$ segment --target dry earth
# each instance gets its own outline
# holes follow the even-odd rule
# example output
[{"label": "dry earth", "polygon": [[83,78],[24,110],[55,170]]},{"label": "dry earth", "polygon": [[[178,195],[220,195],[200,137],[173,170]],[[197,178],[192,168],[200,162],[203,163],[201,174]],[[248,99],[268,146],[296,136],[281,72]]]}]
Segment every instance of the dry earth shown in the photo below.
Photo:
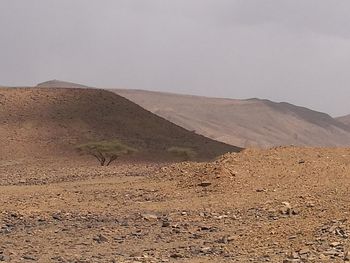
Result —
[{"label": "dry earth", "polygon": [[1,161],[0,171],[0,261],[9,262],[343,262],[349,260],[348,252],[350,229],[349,215],[350,203],[349,189],[350,177],[350,149],[281,147],[268,150],[246,150],[240,153],[227,154],[210,163],[179,163],[175,164],[129,163],[117,163],[107,168],[98,167],[94,161],[51,159]]}]

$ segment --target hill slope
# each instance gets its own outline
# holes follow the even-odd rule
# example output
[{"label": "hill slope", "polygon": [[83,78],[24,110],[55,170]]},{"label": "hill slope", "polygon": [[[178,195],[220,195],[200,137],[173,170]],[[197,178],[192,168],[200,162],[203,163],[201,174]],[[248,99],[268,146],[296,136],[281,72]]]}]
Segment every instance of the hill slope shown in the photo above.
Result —
[{"label": "hill slope", "polygon": [[74,152],[74,145],[90,141],[117,138],[137,148],[155,155],[163,154],[164,150],[171,146],[186,146],[195,148],[198,152],[200,157],[213,157],[228,151],[235,151],[239,149],[192,133],[153,114],[124,98],[108,91],[92,89],[42,88],[0,88],[0,102],[1,106],[0,117],[0,158],[7,158],[50,155],[68,155]]},{"label": "hill slope", "polygon": [[167,119],[189,130],[195,130],[197,133],[226,143],[243,147],[255,146],[266,147],[282,145],[333,146],[341,146],[350,144],[350,128],[326,114],[318,112],[305,108],[286,103],[277,103],[266,100],[255,99],[243,100],[226,99],[212,98],[136,90],[115,90],[116,93],[131,100],[154,113]]}]

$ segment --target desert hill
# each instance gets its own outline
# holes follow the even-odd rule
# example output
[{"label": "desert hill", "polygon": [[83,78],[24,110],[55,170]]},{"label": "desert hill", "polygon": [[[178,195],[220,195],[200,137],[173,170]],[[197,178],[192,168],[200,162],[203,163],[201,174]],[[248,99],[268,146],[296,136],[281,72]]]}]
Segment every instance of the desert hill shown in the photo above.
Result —
[{"label": "desert hill", "polygon": [[76,144],[99,140],[118,139],[139,149],[149,155],[163,155],[165,149],[172,146],[192,147],[198,152],[199,156],[211,158],[225,152],[238,150],[238,148],[214,141],[186,130],[159,117],[145,110],[139,106],[116,94],[105,90],[74,88],[47,88],[37,87],[33,88],[0,88],[0,102],[1,106],[0,117],[1,122],[0,131],[0,151],[2,159],[11,158],[19,158],[31,156],[70,155],[73,151]]},{"label": "desert hill", "polygon": [[264,147],[283,145],[328,146],[340,146],[349,145],[350,141],[350,127],[326,114],[287,103],[278,103],[267,100],[255,99],[242,100],[213,98],[137,90],[123,90],[119,89],[114,91],[118,94],[129,99],[150,111],[158,115],[187,129],[222,142],[243,147],[255,146]]},{"label": "desert hill", "polygon": [[348,115],[344,116],[338,117],[335,119],[345,124],[346,126],[347,124],[350,128],[350,115]]}]

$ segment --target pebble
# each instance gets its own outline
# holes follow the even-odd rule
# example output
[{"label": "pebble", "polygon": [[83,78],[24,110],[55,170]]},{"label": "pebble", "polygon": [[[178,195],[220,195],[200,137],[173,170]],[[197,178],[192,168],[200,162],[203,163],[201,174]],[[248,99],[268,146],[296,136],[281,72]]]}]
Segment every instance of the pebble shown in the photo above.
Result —
[{"label": "pebble", "polygon": [[99,235],[93,238],[93,240],[99,243],[101,243],[108,242],[108,238],[102,234],[99,234]]},{"label": "pebble", "polygon": [[36,261],[37,260],[34,256],[27,254],[26,254],[22,256],[23,259],[28,260]]},{"label": "pebble", "polygon": [[143,219],[148,220],[146,221],[157,220],[158,218],[158,216],[153,214],[143,214],[141,215]]},{"label": "pebble", "polygon": [[333,247],[337,247],[341,245],[341,243],[339,242],[334,242],[330,243],[330,246]]},{"label": "pebble", "polygon": [[208,181],[204,181],[200,183],[199,182],[198,186],[205,187],[207,187],[211,185],[212,183]]}]

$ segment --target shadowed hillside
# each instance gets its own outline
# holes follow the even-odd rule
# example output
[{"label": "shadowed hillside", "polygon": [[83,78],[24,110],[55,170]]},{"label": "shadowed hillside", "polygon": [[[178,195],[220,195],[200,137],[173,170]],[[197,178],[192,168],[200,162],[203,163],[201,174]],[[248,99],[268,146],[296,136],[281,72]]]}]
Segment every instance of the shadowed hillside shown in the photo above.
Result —
[{"label": "shadowed hillside", "polygon": [[2,159],[11,158],[19,158],[31,156],[60,155],[69,155],[73,153],[75,145],[90,141],[101,140],[118,139],[139,149],[143,152],[147,152],[151,155],[162,156],[165,150],[172,146],[193,147],[202,158],[211,158],[225,152],[238,150],[238,148],[223,144],[192,133],[165,120],[147,111],[126,99],[108,91],[92,89],[42,88],[1,88],[0,93],[0,102],[1,106],[0,117],[1,122],[0,131],[0,150]]},{"label": "shadowed hillside", "polygon": [[255,146],[266,147],[281,145],[336,146],[350,145],[350,128],[342,123],[326,114],[290,104],[286,103],[277,103],[270,101],[257,99],[241,100],[212,98],[136,90],[115,90],[116,93],[129,99],[158,115],[163,117],[187,129],[197,131],[195,132],[216,140],[243,147]]}]

